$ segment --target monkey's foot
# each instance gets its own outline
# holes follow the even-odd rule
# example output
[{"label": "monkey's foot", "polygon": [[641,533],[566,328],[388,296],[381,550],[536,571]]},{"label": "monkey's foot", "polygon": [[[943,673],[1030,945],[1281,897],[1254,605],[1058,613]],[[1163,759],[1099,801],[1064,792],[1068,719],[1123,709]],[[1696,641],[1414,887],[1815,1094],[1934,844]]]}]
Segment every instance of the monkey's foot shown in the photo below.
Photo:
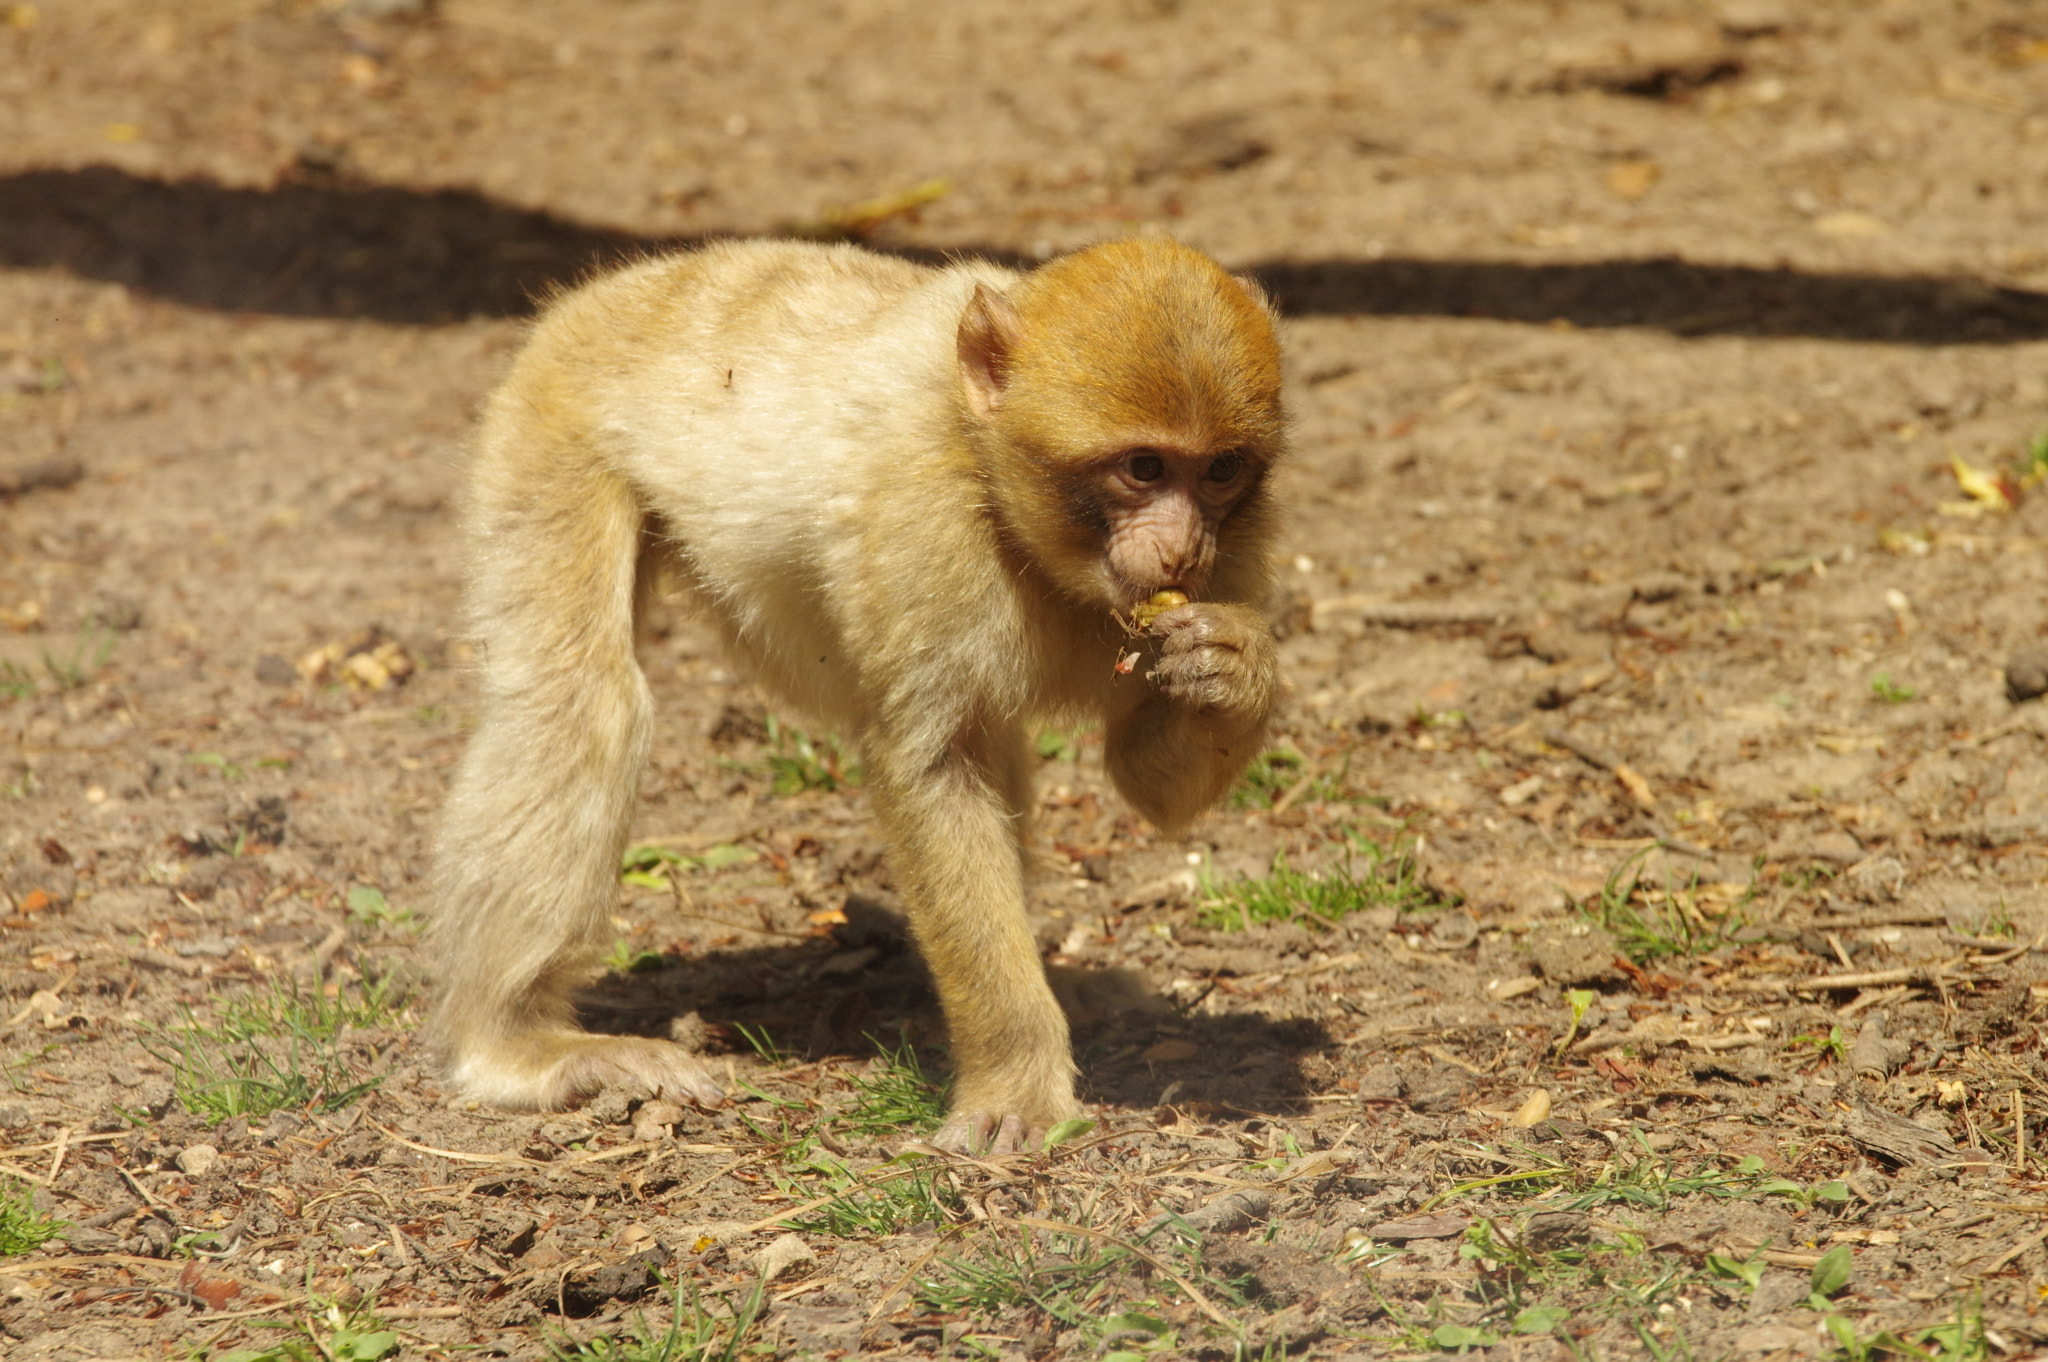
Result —
[{"label": "monkey's foot", "polygon": [[1015,1154],[1034,1150],[1042,1146],[1048,1127],[1027,1125],[1023,1118],[1013,1112],[998,1117],[990,1112],[954,1112],[938,1132],[931,1137],[930,1143],[946,1151],[974,1156]]},{"label": "monkey's foot", "polygon": [[666,1041],[561,1030],[518,1033],[490,1043],[456,1045],[446,1067],[451,1082],[466,1096],[501,1108],[554,1110],[566,1108],[608,1086],[637,1084],[655,1095],[711,1107],[722,1104],[726,1097],[706,1065],[690,1052]]}]

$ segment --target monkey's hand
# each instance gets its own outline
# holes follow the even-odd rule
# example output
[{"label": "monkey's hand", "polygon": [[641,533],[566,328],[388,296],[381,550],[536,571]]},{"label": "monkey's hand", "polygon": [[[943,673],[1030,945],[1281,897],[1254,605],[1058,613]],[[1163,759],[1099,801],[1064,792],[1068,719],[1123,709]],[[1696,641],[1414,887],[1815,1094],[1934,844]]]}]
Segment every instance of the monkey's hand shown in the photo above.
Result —
[{"label": "monkey's hand", "polygon": [[1163,697],[1192,715],[1228,729],[1261,724],[1272,707],[1278,678],[1277,649],[1268,623],[1257,611],[1240,604],[1200,602],[1179,606],[1160,615],[1146,632],[1161,640],[1159,660],[1149,675]]}]

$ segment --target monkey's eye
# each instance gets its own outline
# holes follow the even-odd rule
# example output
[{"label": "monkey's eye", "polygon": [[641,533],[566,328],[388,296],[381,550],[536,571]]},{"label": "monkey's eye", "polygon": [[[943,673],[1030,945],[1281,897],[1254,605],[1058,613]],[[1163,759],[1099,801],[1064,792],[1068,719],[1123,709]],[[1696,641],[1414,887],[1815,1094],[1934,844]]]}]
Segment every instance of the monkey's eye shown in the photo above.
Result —
[{"label": "monkey's eye", "polygon": [[1166,471],[1165,461],[1160,455],[1147,451],[1139,451],[1127,456],[1126,470],[1132,479],[1141,483],[1151,483],[1163,477]]},{"label": "monkey's eye", "polygon": [[1226,483],[1233,481],[1242,470],[1245,462],[1243,456],[1235,453],[1224,453],[1211,460],[1206,471],[1206,476],[1211,482]]}]

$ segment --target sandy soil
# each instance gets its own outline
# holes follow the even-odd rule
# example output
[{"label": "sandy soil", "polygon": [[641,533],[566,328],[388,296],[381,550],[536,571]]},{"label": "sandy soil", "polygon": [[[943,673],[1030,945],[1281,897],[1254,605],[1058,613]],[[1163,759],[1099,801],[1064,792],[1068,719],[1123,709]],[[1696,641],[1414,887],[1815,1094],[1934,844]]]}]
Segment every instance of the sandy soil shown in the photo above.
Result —
[{"label": "sandy soil", "polygon": [[[935,1005],[890,913],[890,873],[856,787],[777,794],[763,700],[680,618],[645,655],[664,715],[635,842],[713,858],[621,898],[619,964],[590,997],[594,1024],[689,1037],[758,1093],[726,1114],[650,1110],[617,1093],[573,1114],[509,1116],[450,1103],[413,1047],[411,1002],[285,1060],[318,1089],[274,1116],[196,1115],[188,1025],[226,1029],[279,987],[348,1004],[414,997],[427,837],[468,716],[454,521],[467,428],[539,292],[615,258],[708,235],[847,230],[883,249],[1029,260],[1122,232],[1167,230],[1263,277],[1287,310],[1294,420],[1284,745],[1300,759],[1178,843],[1157,838],[1106,793],[1093,740],[1048,741],[1035,913],[1070,1003],[1096,1131],[1049,1157],[937,1173],[938,1210],[891,1232],[802,1230],[737,1344],[750,1355],[1379,1356],[1481,1346],[1501,1356],[1812,1355],[1885,1335],[2022,1353],[2048,1339],[2039,1002],[2046,988],[2048,497],[2025,480],[2048,409],[2048,8],[2037,3],[1379,3],[654,4],[651,0],[189,0],[172,7],[43,0],[0,10],[0,1187],[60,1236],[0,1263],[0,1350],[20,1359],[150,1358],[297,1344],[360,1360],[471,1348],[523,1357],[626,1328],[656,1270],[699,1291],[712,1317],[742,1308],[785,1219],[832,1187],[805,1159],[831,1148],[872,1178],[900,1136],[853,1119],[879,1040],[946,1061]],[[1347,838],[1369,839],[1417,878],[1404,909],[1223,931],[1201,901],[1274,863],[1335,876]],[[1246,1191],[1262,1209],[1189,1245],[1146,1226]],[[957,1264],[1030,1250],[1029,1293],[974,1299]],[[1841,1245],[1852,1273],[1821,1310],[1812,1274]],[[283,1053],[253,1034],[221,1054]]]}]

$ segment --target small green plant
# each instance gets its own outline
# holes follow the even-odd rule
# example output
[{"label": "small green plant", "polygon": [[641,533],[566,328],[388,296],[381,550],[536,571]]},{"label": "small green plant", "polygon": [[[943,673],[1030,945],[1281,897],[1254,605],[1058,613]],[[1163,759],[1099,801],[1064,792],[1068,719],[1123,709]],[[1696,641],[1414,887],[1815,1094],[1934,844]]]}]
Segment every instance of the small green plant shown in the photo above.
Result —
[{"label": "small green plant", "polygon": [[36,694],[39,688],[37,681],[32,673],[10,662],[0,661],[0,696],[12,700],[29,698]]},{"label": "small green plant", "polygon": [[1406,847],[1383,849],[1378,843],[1347,830],[1344,847],[1336,863],[1325,872],[1301,872],[1288,866],[1284,852],[1275,855],[1269,875],[1217,885],[1204,874],[1196,917],[1200,925],[1221,930],[1247,929],[1261,922],[1290,921],[1324,928],[1357,911],[1387,905],[1406,912],[1440,905],[1440,899],[1417,879],[1413,859]]},{"label": "small green plant", "polygon": [[1665,957],[1697,955],[1731,943],[1746,920],[1742,912],[1754,892],[1754,886],[1726,909],[1714,914],[1701,905],[1697,878],[1682,885],[1671,881],[1661,888],[1644,884],[1642,869],[1654,846],[1638,850],[1622,861],[1606,878],[1596,898],[1576,904],[1579,916],[1611,933],[1624,954],[1640,966]]},{"label": "small green plant", "polygon": [[1768,1265],[1761,1247],[1746,1258],[1738,1258],[1710,1252],[1705,1259],[1709,1272],[1718,1278],[1739,1283],[1753,1296]]},{"label": "small green plant", "polygon": [[1831,1298],[1847,1286],[1853,1274],[1852,1254],[1848,1244],[1838,1244],[1823,1254],[1811,1270],[1808,1308],[1827,1313],[1832,1307]]},{"label": "small green plant", "polygon": [[[855,1100],[850,1111],[815,1125],[806,1135],[788,1140],[781,1167],[771,1176],[780,1190],[806,1204],[830,1198],[789,1221],[794,1228],[843,1237],[881,1237],[917,1223],[951,1224],[963,1217],[962,1201],[949,1167],[910,1154],[857,1171],[835,1152],[840,1147],[826,1136],[829,1128],[872,1139],[929,1134],[943,1122],[946,1090],[925,1072],[907,1041],[892,1050],[885,1047],[864,1073],[850,1078]],[[783,1060],[767,1036],[742,1029],[742,1033],[771,1064]]]},{"label": "small green plant", "polygon": [[863,784],[863,776],[859,762],[849,759],[838,739],[814,739],[800,730],[783,725],[771,714],[766,721],[766,729],[771,750],[766,758],[773,794],[787,796],[813,790],[835,791]]},{"label": "small green plant", "polygon": [[1013,1239],[990,1238],[981,1242],[971,1256],[943,1259],[936,1275],[919,1281],[915,1292],[920,1303],[937,1311],[991,1317],[1016,1306],[1031,1305],[1065,1328],[1079,1328],[1097,1317],[1096,1303],[1108,1278],[1129,1260],[1128,1252],[1075,1235],[1046,1234],[1046,1250],[1041,1252],[1038,1234],[1028,1233]]},{"label": "small green plant", "polygon": [[188,1011],[179,1027],[145,1031],[141,1043],[172,1070],[174,1095],[186,1110],[215,1124],[237,1116],[257,1118],[281,1109],[316,1106],[323,1111],[337,1110],[377,1087],[381,1077],[361,1078],[359,1064],[342,1043],[347,1030],[374,1027],[391,1017],[398,1005],[387,982],[362,983],[352,996],[339,988],[331,997],[321,987],[274,980],[268,989],[223,1002],[212,1025],[202,1024]]},{"label": "small green plant", "polygon": [[773,1068],[786,1067],[795,1061],[793,1057],[781,1049],[766,1027],[755,1028],[742,1023],[734,1022],[733,1027],[763,1061]]},{"label": "small green plant", "polygon": [[1952,1321],[1915,1331],[1912,1338],[1928,1362],[1987,1362],[1992,1355],[1983,1317],[1981,1286],[1974,1286],[1958,1303]]},{"label": "small green plant", "polygon": [[786,1161],[774,1180],[785,1193],[812,1201],[830,1197],[828,1201],[787,1221],[793,1229],[843,1238],[882,1238],[918,1224],[945,1226],[966,1219],[965,1203],[951,1168],[913,1153],[858,1173],[835,1156],[812,1147],[801,1159]]},{"label": "small green plant", "polygon": [[614,973],[627,974],[649,971],[661,968],[665,962],[665,958],[661,952],[637,946],[622,937],[614,941],[610,952],[603,962],[606,969]]},{"label": "small green plant", "polygon": [[622,882],[644,888],[659,889],[669,887],[671,874],[684,874],[707,870],[714,871],[758,858],[758,852],[735,844],[719,843],[696,854],[679,853],[659,844],[645,844],[629,847],[622,856]]},{"label": "small green plant", "polygon": [[1101,1362],[1142,1362],[1150,1356],[1175,1350],[1180,1342],[1179,1333],[1163,1319],[1132,1305],[1111,1314],[1088,1322],[1083,1331],[1099,1347],[1109,1349],[1103,1353]]},{"label": "small green plant", "polygon": [[1831,1061],[1838,1062],[1846,1058],[1850,1046],[1839,1025],[1830,1025],[1827,1035],[1805,1034],[1791,1038],[1788,1044],[1791,1048],[1811,1047],[1817,1057]]},{"label": "small green plant", "polygon": [[1633,1132],[1639,1151],[1632,1156],[1610,1158],[1590,1167],[1566,1164],[1534,1148],[1518,1147],[1512,1151],[1519,1161],[1535,1165],[1512,1172],[1481,1177],[1454,1184],[1425,1203],[1426,1210],[1466,1196],[1509,1185],[1530,1189],[1547,1186],[1553,1190],[1545,1203],[1548,1208],[1585,1211],[1619,1203],[1661,1212],[1674,1198],[1698,1194],[1722,1200],[1781,1194],[1806,1209],[1823,1202],[1839,1205],[1851,1196],[1845,1184],[1834,1180],[1809,1187],[1770,1173],[1756,1156],[1746,1156],[1729,1169],[1703,1162],[1683,1167],[1651,1151],[1640,1130]]},{"label": "small green plant", "polygon": [[1738,1194],[1783,1196],[1800,1206],[1802,1210],[1824,1203],[1836,1205],[1846,1204],[1852,1196],[1845,1182],[1832,1180],[1808,1186],[1769,1172],[1756,1155],[1742,1157],[1727,1175]]},{"label": "small green plant", "polygon": [[1610,1224],[1601,1236],[1588,1235],[1552,1246],[1530,1248],[1524,1234],[1508,1234],[1495,1220],[1481,1219],[1468,1229],[1458,1255],[1482,1269],[1473,1296],[1480,1309],[1477,1318],[1462,1312],[1433,1331],[1426,1342],[1439,1348],[1458,1349],[1487,1346],[1479,1337],[1534,1336],[1559,1332],[1576,1315],[1603,1315],[1628,1322],[1633,1329],[1664,1314],[1703,1275],[1680,1255],[1651,1250],[1642,1235]]},{"label": "small green plant", "polygon": [[0,1257],[11,1257],[28,1253],[60,1234],[65,1222],[42,1214],[33,1207],[33,1190],[25,1185],[12,1189],[0,1183]]},{"label": "small green plant", "polygon": [[1599,997],[1594,990],[1570,989],[1565,992],[1564,999],[1571,1014],[1566,1032],[1559,1042],[1555,1056],[1562,1057],[1576,1038],[1585,1017]]},{"label": "small green plant", "polygon": [[1912,687],[1894,682],[1887,672],[1879,672],[1871,679],[1870,686],[1873,695],[1881,702],[1894,705],[1914,700],[1916,692]]},{"label": "small green plant", "polygon": [[417,931],[418,924],[415,916],[410,910],[393,908],[382,891],[374,886],[358,884],[350,887],[344,897],[350,920],[364,926],[387,927],[406,932]]},{"label": "small green plant", "polygon": [[1040,731],[1035,741],[1035,749],[1039,758],[1050,761],[1075,761],[1079,759],[1083,743],[1092,731],[1084,726],[1068,729],[1048,728]]},{"label": "small green plant", "polygon": [[2048,429],[2043,429],[2035,434],[2028,442],[2019,468],[2019,484],[2022,488],[2031,490],[2048,480]]},{"label": "small green plant", "polygon": [[77,691],[90,683],[104,667],[113,649],[115,638],[113,631],[97,625],[92,625],[81,631],[69,658],[61,659],[46,650],[43,655],[44,666],[60,692]]},{"label": "small green plant", "polygon": [[241,780],[246,774],[246,769],[229,761],[222,753],[210,751],[192,754],[188,759],[191,764],[209,766],[220,772],[226,780]]},{"label": "small green plant", "polygon": [[1230,807],[1239,810],[1271,809],[1279,799],[1297,786],[1302,786],[1294,800],[1312,802],[1340,800],[1344,798],[1344,777],[1349,765],[1349,753],[1336,772],[1311,773],[1306,756],[1291,748],[1278,748],[1266,752],[1253,759],[1230,794]]},{"label": "small green plant", "polygon": [[549,1362],[731,1362],[752,1351],[751,1345],[766,1302],[766,1280],[758,1278],[743,1299],[722,1301],[723,1308],[708,1303],[695,1284],[669,1283],[671,1307],[668,1320],[659,1326],[637,1311],[625,1335],[606,1334],[579,1344],[549,1344]]},{"label": "small green plant", "polygon": [[250,1329],[278,1330],[288,1335],[264,1348],[237,1349],[214,1355],[210,1362],[378,1362],[396,1352],[400,1345],[400,1334],[383,1326],[369,1303],[346,1307],[337,1301],[316,1301],[314,1313],[292,1321],[252,1321]]},{"label": "small green plant", "polygon": [[855,1095],[854,1108],[836,1123],[858,1135],[877,1138],[895,1138],[906,1134],[921,1136],[936,1131],[943,1122],[947,1096],[946,1086],[925,1070],[909,1041],[901,1041],[893,1050],[877,1043],[881,1053],[868,1065],[866,1072],[850,1079]]}]

